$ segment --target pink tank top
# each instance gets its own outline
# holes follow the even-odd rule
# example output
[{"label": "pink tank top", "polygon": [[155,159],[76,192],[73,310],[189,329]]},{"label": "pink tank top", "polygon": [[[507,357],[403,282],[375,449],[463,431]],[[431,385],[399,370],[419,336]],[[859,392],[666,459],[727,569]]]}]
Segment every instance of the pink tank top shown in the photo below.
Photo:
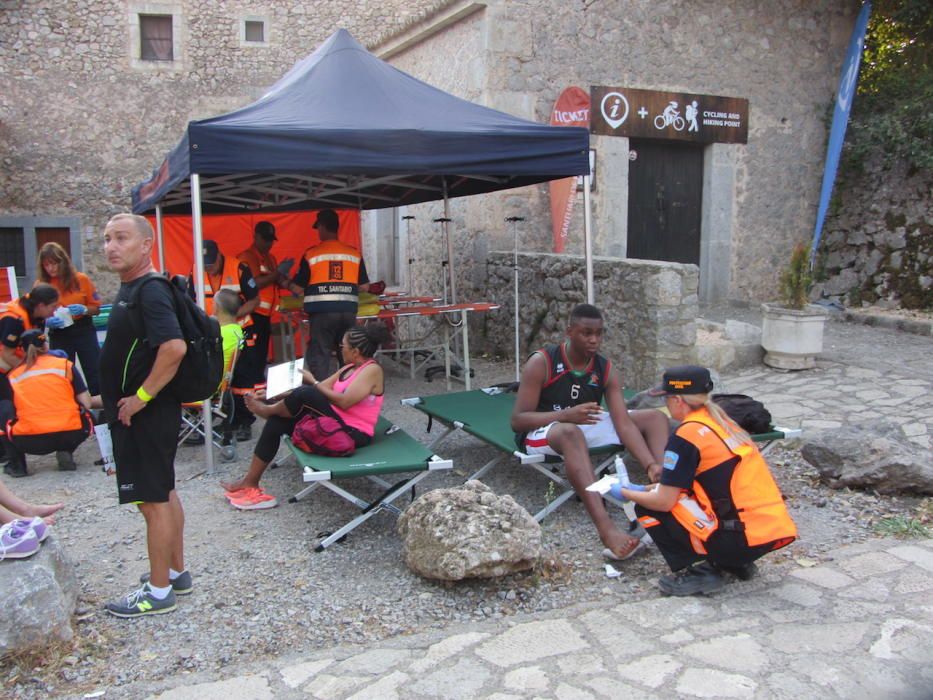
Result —
[{"label": "pink tank top", "polygon": [[[383,403],[384,395],[378,395],[370,394],[354,405],[345,410],[333,405],[334,410],[346,424],[372,437]],[[343,393],[353,382],[362,369],[375,361],[371,359],[358,367],[345,379],[338,379],[333,386],[334,392]]]}]

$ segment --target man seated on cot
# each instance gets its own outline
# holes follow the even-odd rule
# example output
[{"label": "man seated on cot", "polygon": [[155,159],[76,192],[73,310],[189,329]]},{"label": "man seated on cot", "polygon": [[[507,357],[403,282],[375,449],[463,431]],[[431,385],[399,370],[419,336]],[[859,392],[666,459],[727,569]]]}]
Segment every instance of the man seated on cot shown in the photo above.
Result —
[{"label": "man seated on cot", "polygon": [[[602,341],[604,326],[601,312],[591,304],[579,304],[572,310],[564,343],[549,345],[531,355],[523,370],[511,422],[521,449],[529,454],[540,454],[563,457],[567,476],[594,523],[604,547],[605,557],[620,560],[630,557],[644,545],[640,540],[621,531],[610,518],[600,495],[585,489],[596,479],[588,450],[614,444],[623,445],[646,469],[651,480],[657,482],[669,433],[668,418],[658,410],[628,411],[623,396],[620,376],[608,359],[598,353]],[[601,402],[604,398],[608,411],[602,409]]]}]

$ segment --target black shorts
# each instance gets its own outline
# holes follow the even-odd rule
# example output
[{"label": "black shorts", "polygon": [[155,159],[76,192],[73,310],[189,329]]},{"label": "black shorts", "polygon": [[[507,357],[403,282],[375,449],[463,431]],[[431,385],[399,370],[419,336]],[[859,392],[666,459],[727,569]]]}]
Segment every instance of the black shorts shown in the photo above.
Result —
[{"label": "black shorts", "polygon": [[175,489],[175,477],[174,466],[181,415],[181,405],[167,397],[154,399],[143,409],[132,417],[130,427],[117,421],[109,424],[113,446],[119,500],[120,504],[168,502],[170,491]]}]

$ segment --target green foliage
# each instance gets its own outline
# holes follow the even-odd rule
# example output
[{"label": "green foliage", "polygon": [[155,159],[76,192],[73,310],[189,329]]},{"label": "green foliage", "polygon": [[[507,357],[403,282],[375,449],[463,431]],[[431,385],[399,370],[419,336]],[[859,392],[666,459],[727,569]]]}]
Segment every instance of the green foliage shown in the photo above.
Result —
[{"label": "green foliage", "polygon": [[904,539],[925,539],[931,536],[930,529],[921,520],[904,516],[896,516],[882,519],[875,525],[875,530],[879,535],[899,538]]},{"label": "green foliage", "polygon": [[899,161],[906,161],[910,170],[925,170],[933,168],[933,111],[929,108],[933,101],[933,73],[930,69],[931,50],[933,35],[933,4],[928,0],[875,0],[867,31],[858,87],[847,133],[843,166],[845,171],[859,171],[866,158],[873,153],[883,154],[884,162],[889,165]]},{"label": "green foliage", "polygon": [[812,281],[809,263],[809,249],[801,243],[795,246],[789,263],[780,275],[780,289],[782,301],[788,309],[802,310],[808,301],[808,294]]}]

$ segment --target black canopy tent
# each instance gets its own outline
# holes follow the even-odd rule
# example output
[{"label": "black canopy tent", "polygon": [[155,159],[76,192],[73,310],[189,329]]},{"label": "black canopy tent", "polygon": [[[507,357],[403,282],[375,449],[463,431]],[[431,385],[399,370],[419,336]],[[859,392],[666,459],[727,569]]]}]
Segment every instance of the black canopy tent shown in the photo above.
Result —
[{"label": "black canopy tent", "polygon": [[[440,200],[452,198],[518,187],[575,175],[585,176],[585,227],[588,299],[592,300],[592,271],[589,224],[589,134],[586,129],[541,125],[463,100],[421,82],[370,54],[343,28],[327,39],[315,53],[300,61],[259,100],[232,113],[189,123],[183,137],[150,178],[133,189],[133,212],[141,214],[155,211],[158,225],[163,213],[190,213],[193,221],[197,298],[203,305],[202,227],[201,214],[331,208],[376,209]],[[448,259],[454,258],[448,235]]]}]

